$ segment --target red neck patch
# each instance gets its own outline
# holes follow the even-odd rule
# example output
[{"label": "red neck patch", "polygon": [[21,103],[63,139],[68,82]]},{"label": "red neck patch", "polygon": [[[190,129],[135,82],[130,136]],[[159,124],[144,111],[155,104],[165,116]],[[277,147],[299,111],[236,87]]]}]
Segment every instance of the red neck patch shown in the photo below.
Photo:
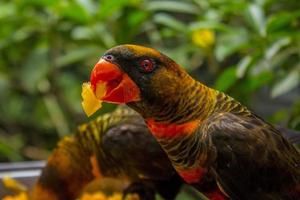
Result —
[{"label": "red neck patch", "polygon": [[153,135],[157,138],[170,138],[175,137],[181,135],[187,135],[193,133],[198,126],[199,122],[197,121],[188,122],[183,124],[178,124],[172,123],[174,124],[169,124],[165,123],[157,122],[153,119],[146,119],[146,122],[148,127]]},{"label": "red neck patch", "polygon": [[205,168],[199,167],[198,168],[192,169],[183,170],[179,170],[177,169],[178,174],[185,180],[188,184],[197,183],[200,181],[201,181],[202,177],[206,174],[207,170]]},{"label": "red neck patch", "polygon": [[205,196],[210,200],[225,200],[229,199],[228,197],[223,194],[219,188],[216,188],[215,190],[204,193]]}]

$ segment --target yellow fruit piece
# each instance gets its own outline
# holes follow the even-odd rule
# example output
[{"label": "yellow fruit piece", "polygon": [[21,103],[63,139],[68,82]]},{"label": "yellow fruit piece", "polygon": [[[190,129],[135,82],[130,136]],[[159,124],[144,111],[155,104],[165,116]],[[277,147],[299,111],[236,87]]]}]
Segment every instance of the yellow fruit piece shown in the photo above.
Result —
[{"label": "yellow fruit piece", "polygon": [[24,192],[20,193],[18,195],[8,196],[3,197],[3,199],[1,200],[29,200],[28,195]]},{"label": "yellow fruit piece", "polygon": [[96,89],[97,97],[95,95],[91,87],[90,83],[83,83],[82,87],[82,91],[81,95],[83,99],[82,104],[83,109],[86,114],[88,117],[95,113],[95,112],[101,108],[101,105],[102,101],[98,99],[102,98],[101,97],[101,95],[104,96],[106,90],[105,84],[99,84],[99,88],[97,85],[97,91]]},{"label": "yellow fruit piece", "polygon": [[10,177],[4,177],[2,180],[3,183],[5,187],[16,191],[25,191],[27,190],[26,186],[25,186],[21,183],[14,179]]}]

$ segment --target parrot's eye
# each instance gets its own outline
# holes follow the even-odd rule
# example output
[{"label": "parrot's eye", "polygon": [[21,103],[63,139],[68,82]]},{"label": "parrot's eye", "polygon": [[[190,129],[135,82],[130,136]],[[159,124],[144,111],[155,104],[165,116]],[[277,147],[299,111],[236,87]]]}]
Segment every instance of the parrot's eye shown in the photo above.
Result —
[{"label": "parrot's eye", "polygon": [[154,67],[154,64],[152,60],[148,59],[143,59],[145,60],[141,60],[139,64],[143,71],[145,72],[149,72],[153,71]]},{"label": "parrot's eye", "polygon": [[103,56],[104,59],[108,61],[113,61],[114,60],[114,56],[112,55],[107,55]]}]

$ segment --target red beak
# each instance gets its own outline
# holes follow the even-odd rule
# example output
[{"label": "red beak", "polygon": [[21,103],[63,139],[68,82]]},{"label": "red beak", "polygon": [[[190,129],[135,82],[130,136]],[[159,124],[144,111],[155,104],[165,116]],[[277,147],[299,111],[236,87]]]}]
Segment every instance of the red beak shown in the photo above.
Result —
[{"label": "red beak", "polygon": [[[91,86],[96,97],[105,102],[109,102],[119,104],[131,102],[140,100],[140,91],[138,87],[127,74],[121,71],[117,65],[107,61],[101,58],[100,60],[95,66],[91,73],[90,82],[91,82]],[[97,89],[100,84],[105,84],[106,91],[101,95],[97,95]]]}]

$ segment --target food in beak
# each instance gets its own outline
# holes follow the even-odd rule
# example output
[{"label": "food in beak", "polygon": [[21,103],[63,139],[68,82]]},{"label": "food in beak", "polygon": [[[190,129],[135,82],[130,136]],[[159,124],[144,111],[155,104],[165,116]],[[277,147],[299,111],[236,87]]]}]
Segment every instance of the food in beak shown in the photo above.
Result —
[{"label": "food in beak", "polygon": [[92,88],[90,83],[88,82],[82,84],[82,91],[81,95],[83,99],[82,104],[83,109],[86,114],[88,117],[95,113],[96,111],[100,109],[102,105],[102,101],[100,99],[105,95],[106,91],[106,84],[101,82],[97,84],[97,91],[96,89],[97,98],[95,95]]},{"label": "food in beak", "polygon": [[105,102],[117,104],[125,104],[129,102],[138,101],[140,100],[140,91],[138,87],[130,77],[127,73],[122,72],[116,64],[109,62],[103,59],[99,59],[101,60],[96,64],[91,73],[90,82],[88,83],[84,83],[82,87],[82,96],[83,100],[82,105],[85,113],[90,116],[94,113],[101,108],[101,103]]}]

